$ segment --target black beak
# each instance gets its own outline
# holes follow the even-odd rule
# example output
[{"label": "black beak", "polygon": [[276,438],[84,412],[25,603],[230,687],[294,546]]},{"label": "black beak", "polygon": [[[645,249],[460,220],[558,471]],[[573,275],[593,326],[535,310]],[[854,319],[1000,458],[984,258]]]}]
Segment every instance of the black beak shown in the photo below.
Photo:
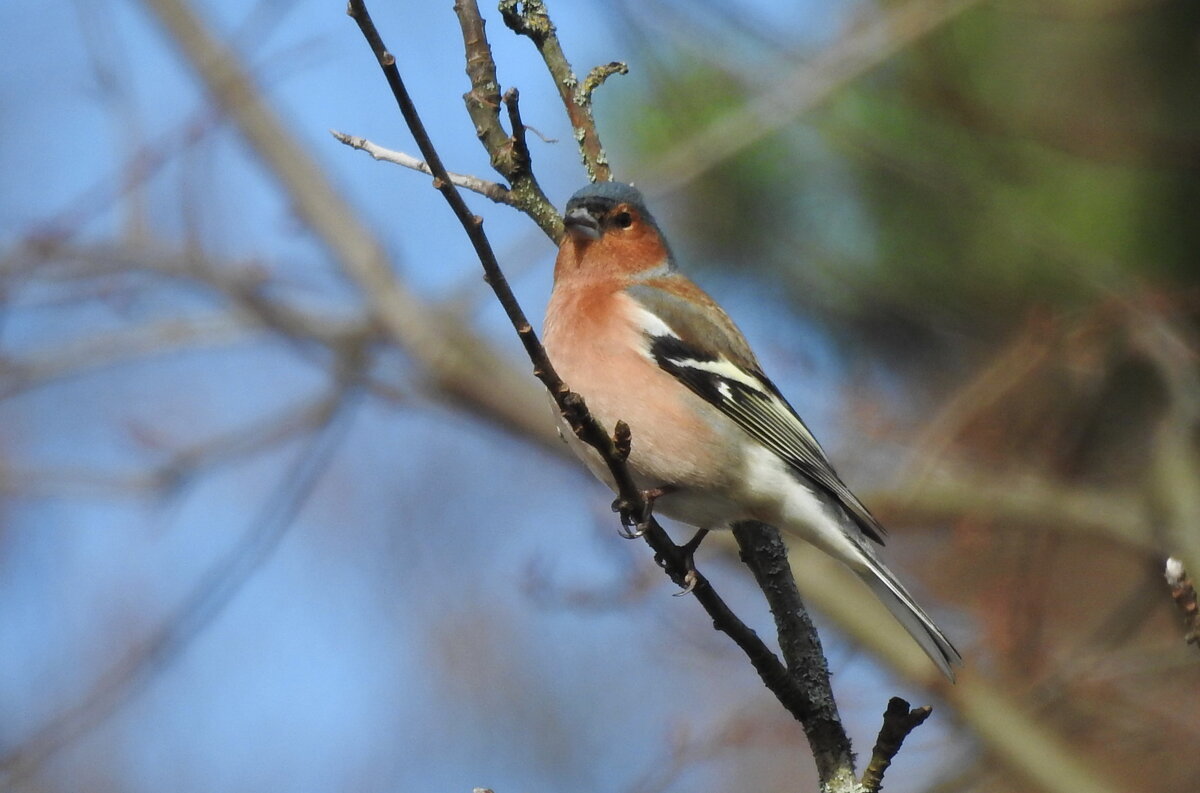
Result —
[{"label": "black beak", "polygon": [[600,238],[600,229],[599,222],[586,207],[578,206],[566,211],[563,219],[565,230],[577,240],[595,240]]}]

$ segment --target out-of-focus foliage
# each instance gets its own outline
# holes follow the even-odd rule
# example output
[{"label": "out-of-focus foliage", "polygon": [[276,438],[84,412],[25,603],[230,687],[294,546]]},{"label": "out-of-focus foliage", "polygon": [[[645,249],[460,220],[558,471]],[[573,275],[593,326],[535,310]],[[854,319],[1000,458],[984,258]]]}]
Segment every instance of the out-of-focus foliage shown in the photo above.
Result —
[{"label": "out-of-focus foliage", "polygon": [[[992,343],[1019,327],[1030,308],[1077,309],[1145,282],[1176,290],[1200,286],[1200,179],[1200,47],[1200,6],[1185,2],[988,3],[979,5],[836,95],[820,109],[735,158],[722,162],[677,197],[695,249],[716,265],[758,271],[760,277],[788,284],[807,311],[834,309],[891,351],[904,330]],[[753,66],[762,81],[757,85],[686,57],[667,62],[672,82],[657,86],[652,101],[630,113],[647,159],[713,116],[735,111],[737,102],[795,65],[784,51]],[[863,219],[860,224],[827,223],[820,209],[852,201]]]}]

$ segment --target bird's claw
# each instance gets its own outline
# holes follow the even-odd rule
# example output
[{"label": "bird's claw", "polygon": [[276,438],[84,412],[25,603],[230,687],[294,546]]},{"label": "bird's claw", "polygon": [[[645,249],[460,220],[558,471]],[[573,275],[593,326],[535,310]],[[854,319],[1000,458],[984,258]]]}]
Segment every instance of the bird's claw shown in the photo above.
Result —
[{"label": "bird's claw", "polygon": [[687,572],[684,577],[685,586],[681,591],[674,593],[673,597],[681,597],[692,593],[698,584],[699,580],[697,571],[692,567]]},{"label": "bird's claw", "polygon": [[645,531],[644,527],[641,525],[636,525],[628,526],[623,523],[622,528],[618,529],[619,536],[626,539],[636,539],[644,535]]},{"label": "bird's claw", "polygon": [[635,539],[644,535],[644,520],[639,521],[634,516],[634,507],[628,500],[619,497],[613,501],[611,507],[613,512],[619,513],[622,527],[618,532],[620,536],[626,539]]},{"label": "bird's claw", "polygon": [[699,529],[689,541],[680,548],[686,570],[684,577],[684,588],[679,592],[675,594],[676,598],[692,593],[699,582],[699,574],[695,567],[694,558],[695,552],[709,532],[705,529]]},{"label": "bird's claw", "polygon": [[619,497],[613,501],[611,507],[613,512],[619,513],[623,529],[618,530],[621,537],[628,539],[635,539],[644,535],[651,517],[655,502],[659,497],[671,491],[669,486],[646,490],[641,492],[644,506],[639,517],[635,506],[627,499]]}]

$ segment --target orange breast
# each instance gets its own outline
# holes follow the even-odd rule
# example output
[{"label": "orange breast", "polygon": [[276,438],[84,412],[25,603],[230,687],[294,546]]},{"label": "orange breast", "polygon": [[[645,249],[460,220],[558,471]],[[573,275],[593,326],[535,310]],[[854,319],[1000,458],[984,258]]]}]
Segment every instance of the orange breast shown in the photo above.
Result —
[{"label": "orange breast", "polygon": [[721,466],[719,429],[709,417],[712,409],[640,352],[645,343],[635,319],[636,303],[613,283],[584,279],[576,283],[556,285],[547,312],[543,341],[552,362],[567,385],[582,395],[594,415],[610,432],[621,419],[631,427],[633,443],[629,464],[649,488],[669,484],[693,487],[713,487],[729,473]]}]

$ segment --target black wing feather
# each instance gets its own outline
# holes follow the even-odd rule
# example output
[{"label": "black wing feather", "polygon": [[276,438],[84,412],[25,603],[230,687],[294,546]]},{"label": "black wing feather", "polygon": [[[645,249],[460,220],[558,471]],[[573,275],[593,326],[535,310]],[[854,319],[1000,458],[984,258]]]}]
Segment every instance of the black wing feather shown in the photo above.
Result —
[{"label": "black wing feather", "polygon": [[734,365],[724,358],[696,347],[674,335],[648,335],[650,354],[659,366],[695,393],[720,410],[750,435],[788,463],[793,470],[838,502],[868,538],[882,544],[886,531],[837,475],[819,444],[795,411],[770,380],[759,370],[742,370],[755,385],[702,367],[706,364]]}]

